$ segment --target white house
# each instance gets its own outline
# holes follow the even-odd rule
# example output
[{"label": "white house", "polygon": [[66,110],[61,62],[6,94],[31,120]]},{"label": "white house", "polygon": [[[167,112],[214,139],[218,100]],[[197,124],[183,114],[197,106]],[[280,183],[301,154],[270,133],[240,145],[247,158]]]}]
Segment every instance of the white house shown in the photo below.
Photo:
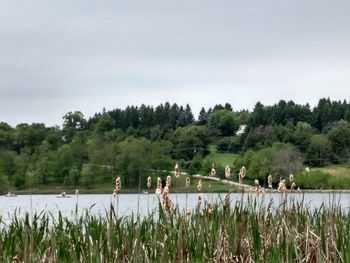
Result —
[{"label": "white house", "polygon": [[236,130],[236,135],[240,135],[244,134],[247,127],[247,125],[240,125],[237,131]]}]

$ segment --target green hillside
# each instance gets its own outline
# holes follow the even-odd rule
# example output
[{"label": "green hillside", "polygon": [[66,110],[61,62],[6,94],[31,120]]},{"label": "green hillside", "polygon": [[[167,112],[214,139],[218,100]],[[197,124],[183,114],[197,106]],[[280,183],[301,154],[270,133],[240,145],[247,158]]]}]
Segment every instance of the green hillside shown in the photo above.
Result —
[{"label": "green hillside", "polygon": [[218,165],[224,166],[233,164],[234,160],[238,158],[239,154],[217,152],[216,147],[216,145],[212,145],[208,148],[210,149],[210,154],[206,156],[203,160],[203,164],[205,162],[213,162]]}]

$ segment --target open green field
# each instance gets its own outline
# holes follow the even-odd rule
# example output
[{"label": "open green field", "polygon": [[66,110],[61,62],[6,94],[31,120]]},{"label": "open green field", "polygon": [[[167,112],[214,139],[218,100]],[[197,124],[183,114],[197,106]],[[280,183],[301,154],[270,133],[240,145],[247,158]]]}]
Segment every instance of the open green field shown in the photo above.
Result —
[{"label": "open green field", "polygon": [[311,168],[309,173],[304,172],[300,174],[296,177],[297,184],[303,189],[328,189],[339,190],[350,189],[350,167],[348,162],[344,164],[332,165],[324,167],[317,167]]},{"label": "open green field", "polygon": [[213,162],[218,165],[220,165],[224,167],[227,165],[232,165],[234,161],[239,155],[240,154],[227,153],[223,153],[217,152],[216,147],[216,145],[211,145],[209,149],[210,149],[210,154],[205,157],[203,161],[204,162]]},{"label": "open green field", "polygon": [[325,172],[333,176],[347,177],[350,178],[350,163],[348,163],[344,164],[332,165],[320,168],[315,168],[313,169],[318,170],[320,171]]}]

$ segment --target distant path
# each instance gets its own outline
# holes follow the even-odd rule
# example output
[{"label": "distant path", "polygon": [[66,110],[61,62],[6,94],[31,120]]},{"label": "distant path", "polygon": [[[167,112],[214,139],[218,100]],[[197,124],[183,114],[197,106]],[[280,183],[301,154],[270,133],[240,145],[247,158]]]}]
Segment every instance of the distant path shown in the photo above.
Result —
[{"label": "distant path", "polygon": [[[199,174],[193,175],[194,178],[216,181],[225,184],[233,185],[250,191],[254,189],[253,185],[242,184],[232,181],[224,179],[216,178],[218,177],[203,176]],[[350,194],[350,189],[303,189],[299,191],[302,193],[343,193]],[[277,189],[273,189],[272,192],[276,192],[277,194]],[[267,189],[266,189],[269,193],[271,191]],[[289,193],[290,191],[291,190],[286,191]],[[295,194],[298,191],[294,191]]]},{"label": "distant path", "polygon": [[250,185],[238,183],[230,180],[225,179],[221,179],[217,177],[203,176],[199,174],[194,174],[196,175],[191,175],[195,178],[209,180],[216,181],[220,182],[224,184],[233,185],[238,187],[243,188],[251,189],[253,187]]}]

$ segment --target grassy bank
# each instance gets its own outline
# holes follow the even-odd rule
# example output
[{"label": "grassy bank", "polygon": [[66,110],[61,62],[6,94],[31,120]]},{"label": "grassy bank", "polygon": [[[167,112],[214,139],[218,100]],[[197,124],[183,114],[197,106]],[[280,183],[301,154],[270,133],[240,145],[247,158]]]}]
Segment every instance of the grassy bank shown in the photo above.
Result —
[{"label": "grassy bank", "polygon": [[350,163],[344,163],[346,164],[332,165],[324,167],[319,167],[311,168],[310,173],[304,172],[296,176],[297,185],[298,185],[303,189],[322,189],[339,190],[350,189]]},{"label": "grassy bank", "polygon": [[253,199],[244,205],[237,203],[230,206],[224,201],[218,204],[204,204],[194,209],[191,215],[173,208],[169,211],[165,211],[160,204],[158,211],[150,211],[149,216],[138,220],[133,215],[117,219],[112,206],[104,218],[90,215],[88,211],[74,220],[70,220],[61,216],[54,220],[50,215],[44,214],[35,215],[32,220],[28,214],[24,219],[14,218],[10,224],[6,225],[2,223],[0,227],[0,262],[12,262],[14,258],[20,262],[185,262],[350,262],[350,235],[350,214],[335,206],[312,211],[300,203],[283,203],[275,210],[271,206],[259,207]]},{"label": "grassy bank", "polygon": [[[19,189],[10,189],[11,192],[18,194],[58,194],[64,191],[68,194],[74,194],[77,188],[81,194],[112,194],[113,192],[114,183],[100,182],[89,188],[78,186],[80,187],[70,187],[62,185],[53,185],[39,186],[35,188],[29,189],[17,190]],[[198,179],[193,178],[189,176],[191,179],[191,183],[188,189],[185,188],[186,175],[183,175],[178,178],[172,175],[172,187],[171,185],[172,192],[197,192]],[[236,191],[237,189],[232,186],[226,185],[220,182],[214,181],[202,180],[202,190],[205,192],[216,192],[214,193],[223,192]],[[144,190],[150,192],[155,192],[156,180],[158,176],[162,177],[163,183],[165,187],[166,176],[167,172],[162,175],[156,175],[152,177],[152,189],[147,189],[145,182],[146,178],[142,181],[144,181],[141,187],[141,192]],[[135,187],[128,188],[122,187],[121,193],[138,193],[139,189]],[[5,192],[1,193],[5,195]]]},{"label": "grassy bank", "polygon": [[[322,167],[313,167],[309,173],[304,172],[295,175],[297,185],[303,190],[341,190],[350,189],[350,163],[344,163],[346,164],[333,165]],[[42,186],[38,186],[34,188],[28,188],[20,190],[14,188],[8,189],[12,192],[19,194],[26,194],[30,193],[39,194],[58,194],[63,191],[64,191],[70,194],[75,193],[75,189],[79,189],[80,193],[93,194],[112,194],[114,186],[114,182],[110,178],[110,182],[102,181],[97,181],[95,184],[88,188],[81,186],[76,187],[53,184]],[[182,175],[178,178],[172,175],[172,192],[197,192],[198,179],[193,179],[190,175],[191,183],[189,190],[185,189],[185,185],[186,175]],[[236,154],[226,153],[218,153],[213,150],[203,161],[203,163],[215,163],[223,166],[228,163],[232,163],[237,156]],[[240,191],[240,189],[215,181],[208,181],[202,180],[203,191],[208,192],[219,192]],[[154,193],[157,177],[162,177],[164,187],[165,185],[166,176],[170,173],[164,172],[155,172],[152,175],[152,187],[149,191],[146,187],[146,176],[144,176],[142,180],[141,191],[146,190]],[[138,193],[138,187],[133,187],[125,188],[123,184],[122,193]],[[244,182],[253,186],[253,181],[245,180]],[[237,182],[237,174],[232,175],[233,180]],[[7,192],[3,190],[0,194],[4,194]]]},{"label": "grassy bank", "polygon": [[325,167],[315,168],[315,170],[317,170],[330,174],[331,176],[340,177],[345,177],[350,179],[350,163],[343,163],[345,164],[331,165]]}]

